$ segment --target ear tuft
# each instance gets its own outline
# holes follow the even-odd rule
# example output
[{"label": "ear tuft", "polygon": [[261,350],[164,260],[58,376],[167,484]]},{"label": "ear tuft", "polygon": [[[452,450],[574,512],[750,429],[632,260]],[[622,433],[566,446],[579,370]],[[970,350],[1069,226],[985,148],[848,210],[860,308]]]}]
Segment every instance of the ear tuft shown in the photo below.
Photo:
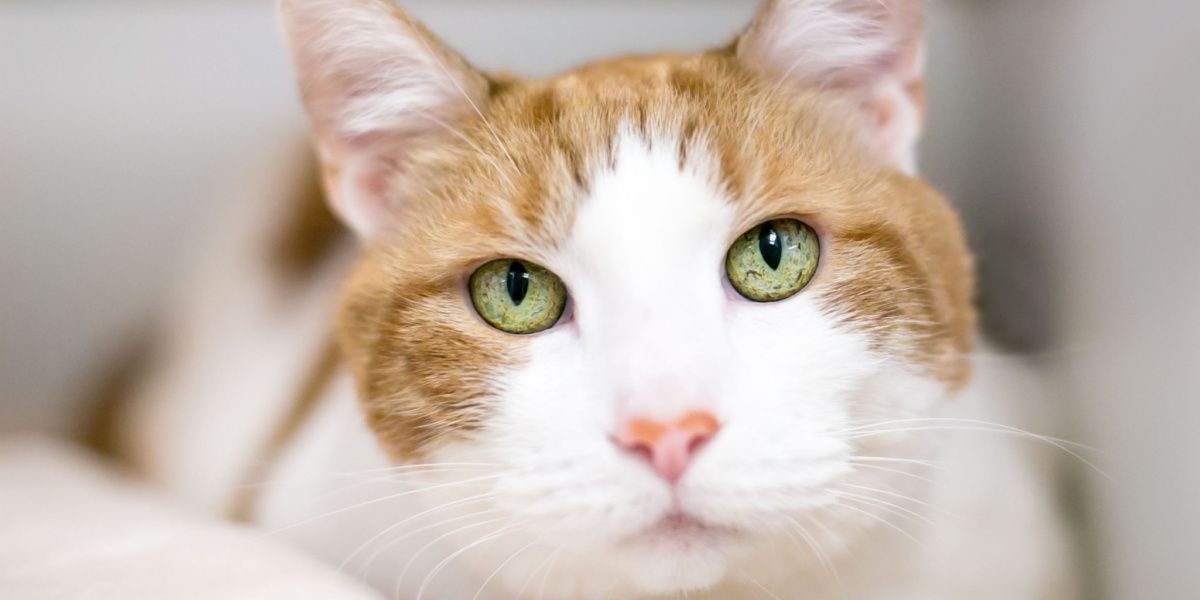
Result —
[{"label": "ear tuft", "polygon": [[488,80],[433,36],[430,32],[387,0],[280,0],[277,8],[299,81],[302,97],[316,137],[327,193],[335,212],[354,229],[368,238],[387,225],[400,199],[389,196],[391,179],[402,172],[406,155],[420,138],[474,113],[487,96]]},{"label": "ear tuft", "polygon": [[919,0],[769,0],[760,10],[750,27],[736,42],[737,56],[746,64],[797,84],[838,90],[856,95],[864,110],[864,130],[873,153],[882,160],[910,173],[915,171],[915,147],[919,136],[924,110],[922,47],[923,2]]}]

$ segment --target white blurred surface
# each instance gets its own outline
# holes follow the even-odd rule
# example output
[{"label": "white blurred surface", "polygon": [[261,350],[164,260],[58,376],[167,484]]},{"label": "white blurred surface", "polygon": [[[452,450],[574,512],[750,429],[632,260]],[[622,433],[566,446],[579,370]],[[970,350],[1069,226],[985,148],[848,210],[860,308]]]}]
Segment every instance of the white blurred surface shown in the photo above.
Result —
[{"label": "white blurred surface", "polygon": [[383,600],[383,596],[338,571],[252,529],[217,520],[182,508],[170,498],[124,477],[83,448],[47,439],[20,436],[0,441],[0,487],[7,491],[0,501],[0,581],[5,597],[27,600],[75,600],[81,598],[168,598],[172,600],[205,600],[243,598],[287,598],[291,600]]},{"label": "white blurred surface", "polygon": [[[931,120],[924,152],[926,172],[964,211],[983,272],[982,297],[991,325],[1016,346],[1037,351],[1070,419],[1069,436],[1107,449],[1113,484],[1094,477],[1089,486],[1098,552],[1093,568],[1111,600],[1192,600],[1200,597],[1200,516],[1200,392],[1194,372],[1200,364],[1200,256],[1191,230],[1200,219],[1200,131],[1195,100],[1200,93],[1200,4],[1186,0],[1123,0],[934,0],[931,51]],[[294,140],[301,121],[268,1],[0,2],[0,378],[0,430],[29,428],[64,430],[80,409],[70,402],[130,330],[146,320],[177,268],[227,205],[224,199],[282,146]],[[489,1],[424,0],[404,3],[480,66],[542,75],[611,52],[693,49],[725,41],[749,18],[753,0]]]}]

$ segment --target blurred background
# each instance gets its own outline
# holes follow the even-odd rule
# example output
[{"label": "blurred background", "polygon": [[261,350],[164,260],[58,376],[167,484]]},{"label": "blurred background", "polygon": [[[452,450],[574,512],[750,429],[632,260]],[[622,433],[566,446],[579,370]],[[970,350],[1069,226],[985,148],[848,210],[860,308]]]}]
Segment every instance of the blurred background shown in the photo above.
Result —
[{"label": "blurred background", "polygon": [[[1089,599],[1196,600],[1200,592],[1200,352],[1200,253],[1194,232],[1200,220],[1200,3],[1189,0],[933,0],[930,21],[930,119],[922,169],[962,210],[980,260],[985,326],[1005,351],[1028,354],[1052,390],[1066,437],[1105,449],[1112,482],[1082,472],[1074,483],[1092,552],[1085,565],[1094,583]],[[268,0],[117,0],[101,1],[0,0],[0,432],[23,430],[76,433],[89,387],[154,310],[249,180],[295,147],[303,132],[301,115]],[[697,49],[728,40],[752,15],[756,0],[406,0],[402,3],[480,67],[544,75],[611,53]]]}]

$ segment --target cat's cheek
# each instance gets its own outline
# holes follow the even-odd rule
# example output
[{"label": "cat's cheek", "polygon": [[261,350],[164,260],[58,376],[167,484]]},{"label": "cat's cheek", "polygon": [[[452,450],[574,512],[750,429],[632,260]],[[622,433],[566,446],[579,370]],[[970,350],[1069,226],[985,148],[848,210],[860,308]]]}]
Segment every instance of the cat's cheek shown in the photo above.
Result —
[{"label": "cat's cheek", "polygon": [[835,320],[825,315],[805,292],[793,298],[773,304],[740,303],[728,323],[730,346],[723,364],[727,382],[721,391],[721,409],[726,422],[720,434],[706,447],[682,482],[686,505],[716,523],[738,526],[764,520],[782,519],[818,504],[825,485],[843,474],[848,445],[835,433],[848,427],[851,400],[861,384],[873,375],[879,358],[872,355],[863,336],[839,327]]},{"label": "cat's cheek", "polygon": [[492,462],[504,476],[495,483],[496,504],[503,511],[526,521],[544,537],[574,544],[604,546],[641,527],[669,508],[669,493],[650,472],[617,451],[607,434],[615,424],[611,393],[604,378],[599,377],[569,326],[529,338],[528,361],[498,373],[493,389],[493,408],[487,424],[456,452],[455,457]]}]

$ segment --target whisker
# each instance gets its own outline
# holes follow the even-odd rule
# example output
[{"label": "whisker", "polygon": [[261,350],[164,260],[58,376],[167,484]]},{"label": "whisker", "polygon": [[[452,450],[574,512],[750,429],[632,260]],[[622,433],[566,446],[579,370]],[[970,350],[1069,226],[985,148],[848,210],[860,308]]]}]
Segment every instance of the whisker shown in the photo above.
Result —
[{"label": "whisker", "polygon": [[426,487],[389,495],[361,502],[312,517],[303,520],[262,534],[264,536],[272,536],[320,520],[355,509],[390,500],[449,487],[493,480],[503,477],[503,473],[432,485]]},{"label": "whisker", "polygon": [[[804,516],[814,525],[823,532],[827,539],[832,540],[838,538],[821,520],[810,514]],[[848,600],[848,593],[840,577],[836,579],[839,589],[841,600]],[[847,556],[851,556],[848,548],[844,550]],[[837,574],[836,568],[834,569],[835,575]],[[827,550],[825,555],[829,556]]]},{"label": "whisker", "polygon": [[1092,452],[1102,455],[1107,455],[1104,451],[1094,447],[1064,439],[1046,435],[1034,433],[1014,426],[977,419],[945,417],[914,417],[873,423],[847,429],[837,433],[852,433],[864,430],[870,430],[876,427],[906,424],[932,423],[937,424],[961,424],[992,428],[1033,437],[1086,451]]},{"label": "whisker", "polygon": [[492,533],[456,551],[437,564],[425,578],[418,589],[416,600],[421,600],[427,587],[440,572],[442,569],[455,559],[471,549],[483,544],[518,531],[519,527],[523,526],[526,522],[520,522],[507,525]]},{"label": "whisker", "polygon": [[875,470],[913,478],[929,484],[934,484],[933,480],[915,473],[893,468],[870,464],[858,463],[854,463],[855,468],[862,468]]},{"label": "whisker", "polygon": [[543,600],[545,596],[548,580],[551,573],[558,565],[558,561],[561,557],[562,551],[565,547],[560,547],[559,551],[556,551],[555,556],[549,568],[543,573],[539,588],[538,599]]},{"label": "whisker", "polygon": [[[890,528],[899,533],[920,547],[924,548],[927,546],[906,530],[878,515],[866,511],[852,506],[839,502],[835,505],[840,508],[852,511],[874,520]],[[853,498],[842,498],[848,500],[853,500]]]},{"label": "whisker", "polygon": [[538,567],[532,570],[515,596],[518,599],[525,598],[525,592],[534,577],[541,573],[543,569],[548,569],[551,563],[566,546],[559,546],[553,551],[547,554]]},{"label": "whisker", "polygon": [[795,527],[796,533],[802,537],[804,541],[812,551],[825,571],[842,591],[845,596],[843,585],[840,577],[830,558],[811,533],[793,518],[789,517],[789,519]]},{"label": "whisker", "polygon": [[464,142],[479,154],[481,158],[490,163],[500,176],[502,176],[511,188],[516,188],[515,182],[511,178],[508,172],[502,168],[499,164],[476,143],[456,128],[453,127],[437,117],[425,111],[418,111],[418,115],[429,120],[442,127],[450,133]]},{"label": "whisker", "polygon": [[747,580],[774,600],[782,600],[782,599],[746,571],[742,569],[741,573]]},{"label": "whisker", "polygon": [[1065,445],[1064,441],[1011,427],[989,424],[985,425],[935,425],[867,431],[850,436],[849,439],[859,439],[873,436],[900,433],[911,433],[933,431],[979,432],[1012,435],[1031,439],[1045,443],[1058,449],[1074,458],[1112,482],[1112,478],[1103,470],[1083,456]]},{"label": "whisker", "polygon": [[478,600],[480,596],[489,583],[513,560],[522,553],[539,542],[539,540],[534,540],[517,550],[499,565],[483,582],[477,592],[473,595],[471,600]]},{"label": "whisker", "polygon": [[419,512],[404,519],[382,530],[370,538],[351,553],[339,564],[338,568],[339,572],[363,550],[378,539],[400,527],[421,517],[457,506],[488,499],[495,495],[492,493],[484,493],[447,503]]},{"label": "whisker", "polygon": [[396,586],[394,596],[400,596],[400,588],[407,573],[418,557],[442,540],[446,539],[472,528],[504,521],[510,520],[510,517],[502,517],[504,516],[466,525],[444,533],[435,538],[424,545],[416,552],[410,556],[401,570],[396,580]]},{"label": "whisker", "polygon": [[498,463],[429,463],[425,464],[399,465],[361,470],[307,475],[302,477],[290,476],[245,483],[240,487],[247,488],[254,488],[276,484],[284,480],[293,481],[319,481],[329,479],[351,478],[362,477],[384,473],[395,473],[407,475],[417,475],[435,471],[449,471],[460,470],[465,471],[501,468],[505,466]]},{"label": "whisker", "polygon": [[945,516],[955,519],[962,520],[961,516],[925,501],[889,490],[876,488],[855,484],[846,483],[845,486],[855,488],[863,491],[881,494],[904,501],[911,502],[929,509],[936,511]]},{"label": "whisker", "polygon": [[891,463],[910,464],[945,471],[950,470],[945,466],[932,461],[914,459],[908,458],[855,455],[847,459],[852,462],[874,462]]},{"label": "whisker", "polygon": [[830,490],[832,494],[839,497],[843,497],[852,500],[856,500],[865,504],[871,505],[902,517],[916,520],[931,526],[935,526],[935,523],[927,517],[917,512],[888,501],[868,496],[840,490]]},{"label": "whisker", "polygon": [[[411,486],[416,485],[428,485],[435,483],[422,479],[403,479],[390,475],[382,475],[363,479],[326,491],[313,497],[314,500],[320,500],[366,486],[379,483],[398,484]],[[433,469],[414,473],[405,473],[401,475],[421,477],[433,475],[460,473],[465,471],[457,469],[448,469],[444,470]],[[469,470],[465,472],[476,472],[479,470]]]},{"label": "whisker", "polygon": [[502,509],[495,508],[482,510],[437,521],[406,532],[388,541],[371,553],[359,572],[364,574],[368,572],[379,556],[393,547],[400,542],[422,532],[446,526],[459,521],[473,519],[494,514],[501,513]]},{"label": "whisker", "polygon": [[416,39],[424,46],[427,56],[431,57],[443,75],[468,103],[491,133],[494,139],[501,149],[509,159],[515,169],[520,173],[520,169],[495,129],[474,100],[463,89],[456,79],[451,75],[446,67],[421,36],[416,36]]}]

